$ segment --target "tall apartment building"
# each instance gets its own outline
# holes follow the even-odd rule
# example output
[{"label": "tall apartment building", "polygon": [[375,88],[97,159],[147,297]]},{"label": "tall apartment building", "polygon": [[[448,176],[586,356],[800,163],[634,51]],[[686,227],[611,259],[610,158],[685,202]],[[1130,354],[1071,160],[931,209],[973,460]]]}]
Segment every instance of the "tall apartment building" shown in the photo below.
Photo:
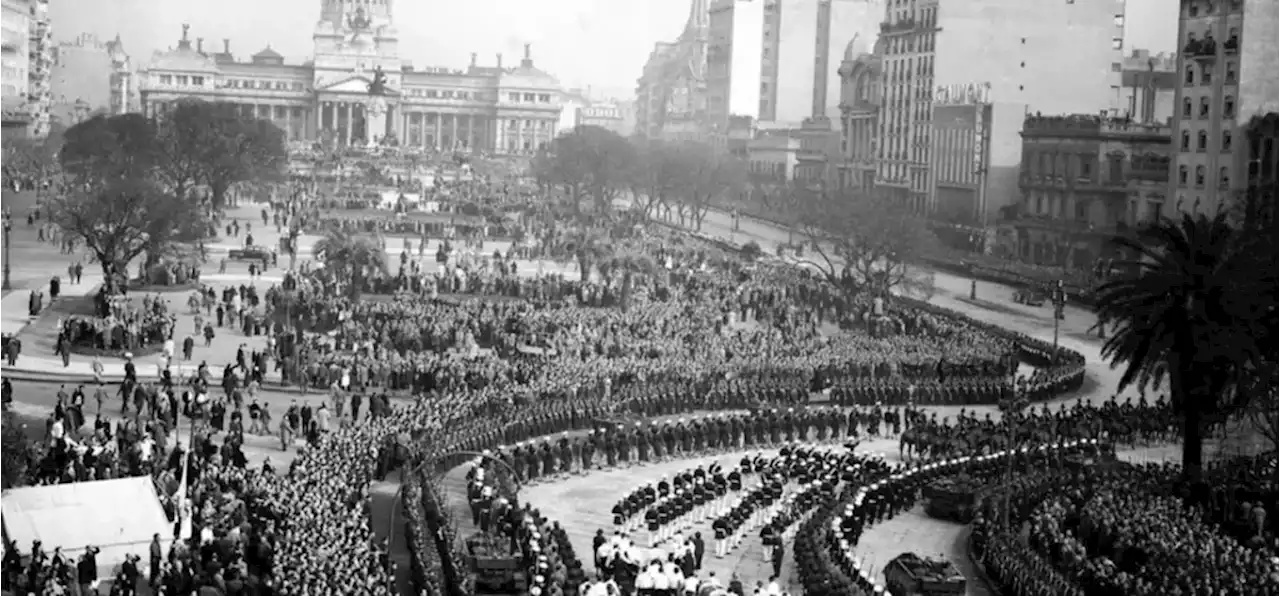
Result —
[{"label": "tall apartment building", "polygon": [[75,40],[57,44],[54,49],[51,87],[53,116],[67,126],[96,113],[120,114],[130,111],[130,99],[134,92],[130,60],[118,35],[114,40],[102,42],[93,34],[83,34]]},{"label": "tall apartment building", "polygon": [[760,120],[762,105],[762,76],[765,59],[763,54],[765,2],[758,0],[713,0],[709,10],[709,38],[707,54],[707,114],[711,130],[720,137],[727,133],[730,116],[744,116],[756,120]]},{"label": "tall apartment building", "polygon": [[706,71],[709,40],[709,0],[691,0],[689,16],[684,29],[675,42],[668,44],[656,44],[637,86],[638,133],[650,137],[661,137],[671,139],[698,139],[704,137],[707,117],[706,96]]},{"label": "tall apartment building", "polygon": [[34,137],[43,137],[48,135],[51,123],[50,111],[52,96],[51,91],[52,57],[53,53],[52,26],[50,18],[48,0],[31,0],[30,5],[28,63],[28,109],[31,116],[29,134]]},{"label": "tall apartment building", "polygon": [[1114,0],[890,0],[880,32],[886,41],[883,63],[886,89],[879,119],[880,130],[877,187],[912,204],[918,212],[933,212],[937,199],[933,160],[935,104],[993,105],[993,112],[980,123],[988,129],[965,151],[972,152],[981,141],[982,158],[975,163],[976,179],[961,178],[957,181],[982,187],[993,169],[1013,178],[981,198],[984,213],[1016,200],[1016,174],[1021,152],[1020,129],[1022,116],[1029,112],[1062,113],[1097,113],[1118,109],[1121,73],[1112,67],[1123,59],[1124,1]]},{"label": "tall apartment building", "polygon": [[764,9],[760,112],[762,120],[799,124],[807,118],[825,117],[833,122],[838,121],[840,89],[837,80],[840,56],[851,39],[859,37],[874,45],[877,33],[876,26],[885,6],[883,0],[765,0]]},{"label": "tall apartment building", "polygon": [[0,43],[0,54],[3,71],[0,77],[0,101],[3,105],[3,124],[6,136],[12,131],[19,131],[25,134],[25,129],[29,119],[27,110],[29,50],[29,34],[30,0],[3,0],[3,17],[0,21],[2,36]]},{"label": "tall apartment building", "polygon": [[1277,112],[1277,75],[1277,4],[1275,0],[1183,0],[1180,4],[1177,69],[1179,78],[1175,102],[1177,112],[1173,121],[1174,162],[1170,172],[1170,194],[1175,202],[1160,206],[1164,216],[1180,212],[1212,214],[1230,207],[1232,199],[1247,186],[1257,149],[1247,136],[1246,128],[1252,118]]}]

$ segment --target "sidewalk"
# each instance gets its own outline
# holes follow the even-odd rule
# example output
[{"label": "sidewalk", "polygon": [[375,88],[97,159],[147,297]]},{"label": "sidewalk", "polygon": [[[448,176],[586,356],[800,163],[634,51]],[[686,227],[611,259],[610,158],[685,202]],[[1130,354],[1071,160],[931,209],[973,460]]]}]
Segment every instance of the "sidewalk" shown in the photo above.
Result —
[{"label": "sidewalk", "polygon": [[[42,356],[20,355],[15,366],[0,365],[0,373],[12,380],[39,382],[94,383],[92,360],[89,356],[73,354],[68,366],[64,366],[60,358],[52,356]],[[155,381],[159,379],[157,367],[159,354],[153,354],[133,360],[139,381]],[[124,363],[113,359],[103,359],[104,383],[117,384],[125,378]],[[179,354],[171,363],[170,372],[175,378],[194,374],[199,365],[200,360],[182,361]],[[211,384],[220,384],[225,363],[219,362],[209,362],[209,376]],[[267,387],[284,387],[280,373],[274,371],[265,374],[263,385]]]},{"label": "sidewalk", "polygon": [[[42,314],[54,305],[49,300],[49,284],[46,280],[39,288],[13,291],[0,300],[0,333],[16,336],[37,318],[28,316],[28,300],[33,291],[44,292],[45,299]],[[90,295],[104,282],[104,276],[100,273],[86,273],[81,283],[77,284],[66,283],[64,271],[58,276],[63,279],[60,290],[60,299],[73,297],[78,298]]]}]

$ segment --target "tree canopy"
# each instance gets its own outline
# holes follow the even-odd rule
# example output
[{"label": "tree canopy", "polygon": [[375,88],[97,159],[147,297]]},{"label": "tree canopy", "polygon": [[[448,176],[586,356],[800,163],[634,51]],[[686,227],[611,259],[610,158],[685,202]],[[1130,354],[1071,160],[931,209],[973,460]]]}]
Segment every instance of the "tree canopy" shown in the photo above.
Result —
[{"label": "tree canopy", "polygon": [[609,130],[597,126],[581,125],[553,140],[549,147],[533,161],[533,175],[544,185],[562,188],[576,210],[580,210],[582,198],[590,199],[597,212],[611,211],[613,199],[629,187],[628,176],[636,155],[635,148],[628,140]]},{"label": "tree canopy", "polygon": [[[135,114],[96,116],[67,129],[58,156],[69,189],[51,200],[51,217],[68,232],[83,239],[107,272],[124,272],[123,267],[143,252],[152,261],[171,242],[194,241],[206,232],[205,212],[222,205],[225,191],[237,182],[276,178],[283,173],[287,158],[283,133],[269,121],[241,117],[233,104],[184,100],[157,119]],[[207,203],[193,191],[202,185],[210,190]]]},{"label": "tree canopy", "polygon": [[814,268],[829,282],[854,293],[868,292],[880,296],[903,294],[927,298],[933,291],[933,274],[917,265],[924,250],[934,239],[924,220],[912,212],[908,204],[884,195],[834,193],[793,185],[794,203],[800,229],[809,241],[808,253],[815,255],[802,261]]}]

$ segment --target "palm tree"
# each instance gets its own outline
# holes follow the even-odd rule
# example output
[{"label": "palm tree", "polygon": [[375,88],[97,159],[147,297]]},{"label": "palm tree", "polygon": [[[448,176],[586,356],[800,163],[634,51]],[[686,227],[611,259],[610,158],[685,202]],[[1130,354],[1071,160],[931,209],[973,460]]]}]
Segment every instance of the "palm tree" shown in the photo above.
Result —
[{"label": "palm tree", "polygon": [[582,281],[589,281],[591,270],[607,260],[612,253],[608,246],[606,239],[598,234],[589,230],[580,230],[572,235],[571,240],[568,246],[569,252],[573,254],[579,265]]},{"label": "palm tree", "polygon": [[359,297],[361,287],[366,276],[372,271],[386,272],[387,268],[386,254],[381,247],[368,238],[355,235],[343,230],[331,230],[314,245],[313,250],[314,257],[322,262],[340,277],[343,272],[349,274],[350,291],[353,299]]},{"label": "palm tree", "polygon": [[1134,236],[1114,238],[1113,242],[1127,258],[1120,268],[1133,273],[1110,280],[1097,290],[1098,324],[1114,330],[1103,346],[1102,355],[1115,367],[1124,367],[1119,387],[1158,388],[1167,380],[1171,403],[1182,419],[1183,449],[1183,473],[1189,481],[1198,482],[1202,473],[1203,441],[1207,431],[1244,408],[1255,393],[1240,389],[1269,361],[1274,363],[1277,289],[1274,247],[1269,268],[1259,268],[1257,250],[1247,250],[1244,235],[1231,226],[1225,214],[1214,217],[1184,215],[1181,220],[1162,220],[1141,229]]},{"label": "palm tree", "polygon": [[622,278],[619,294],[619,304],[624,313],[629,309],[631,296],[635,283],[635,276],[652,276],[659,270],[656,264],[648,255],[640,254],[626,254],[613,257],[598,266],[606,283],[612,283],[614,276],[621,274]]}]

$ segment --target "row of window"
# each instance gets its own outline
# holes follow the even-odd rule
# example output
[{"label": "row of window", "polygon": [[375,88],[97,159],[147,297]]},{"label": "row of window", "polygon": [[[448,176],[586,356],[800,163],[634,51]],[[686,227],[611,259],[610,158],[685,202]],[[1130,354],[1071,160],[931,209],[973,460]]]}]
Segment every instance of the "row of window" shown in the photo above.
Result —
[{"label": "row of window", "polygon": [[512,102],[537,103],[549,103],[553,100],[551,94],[520,93],[512,92],[508,94],[508,101]]},{"label": "row of window", "polygon": [[455,90],[443,90],[411,88],[405,90],[405,94],[414,97],[421,97],[431,99],[485,100],[487,96],[482,92],[477,91]]},{"label": "row of window", "polygon": [[[1184,86],[1205,85],[1211,85],[1213,78],[1213,62],[1201,64],[1190,63],[1186,65],[1184,72]],[[1224,81],[1228,84],[1232,84],[1237,83],[1238,75],[1238,68],[1235,60],[1230,60],[1225,63]]]},{"label": "row of window", "polygon": [[[1200,130],[1196,134],[1195,152],[1205,152],[1209,151],[1208,135],[1206,131]],[[1220,151],[1226,153],[1232,151],[1232,142],[1233,140],[1231,131],[1223,131],[1221,134],[1220,146],[1219,147]],[[1192,151],[1192,135],[1190,130],[1183,130],[1181,136],[1181,151]]]},{"label": "row of window", "polygon": [[[1226,119],[1235,117],[1235,98],[1231,95],[1226,95],[1223,100],[1222,118]],[[1199,119],[1207,119],[1211,117],[1211,103],[1210,98],[1206,96],[1199,97],[1199,106],[1198,115]],[[1195,112],[1193,109],[1194,103],[1192,97],[1183,97],[1182,119],[1187,120],[1192,119]]]},{"label": "row of window", "polygon": [[[1204,188],[1206,184],[1207,168],[1202,165],[1197,165],[1194,171],[1194,188]],[[1230,172],[1229,168],[1224,166],[1219,169],[1218,189],[1230,189]],[[1178,171],[1178,180],[1179,186],[1185,187],[1189,185],[1190,169],[1185,165],[1180,165]]]},{"label": "row of window", "polygon": [[[1219,0],[1190,0],[1184,2],[1185,16],[1193,18],[1203,16],[1214,15]],[[1241,0],[1227,0],[1226,5],[1229,12],[1238,12],[1242,6]]]}]

